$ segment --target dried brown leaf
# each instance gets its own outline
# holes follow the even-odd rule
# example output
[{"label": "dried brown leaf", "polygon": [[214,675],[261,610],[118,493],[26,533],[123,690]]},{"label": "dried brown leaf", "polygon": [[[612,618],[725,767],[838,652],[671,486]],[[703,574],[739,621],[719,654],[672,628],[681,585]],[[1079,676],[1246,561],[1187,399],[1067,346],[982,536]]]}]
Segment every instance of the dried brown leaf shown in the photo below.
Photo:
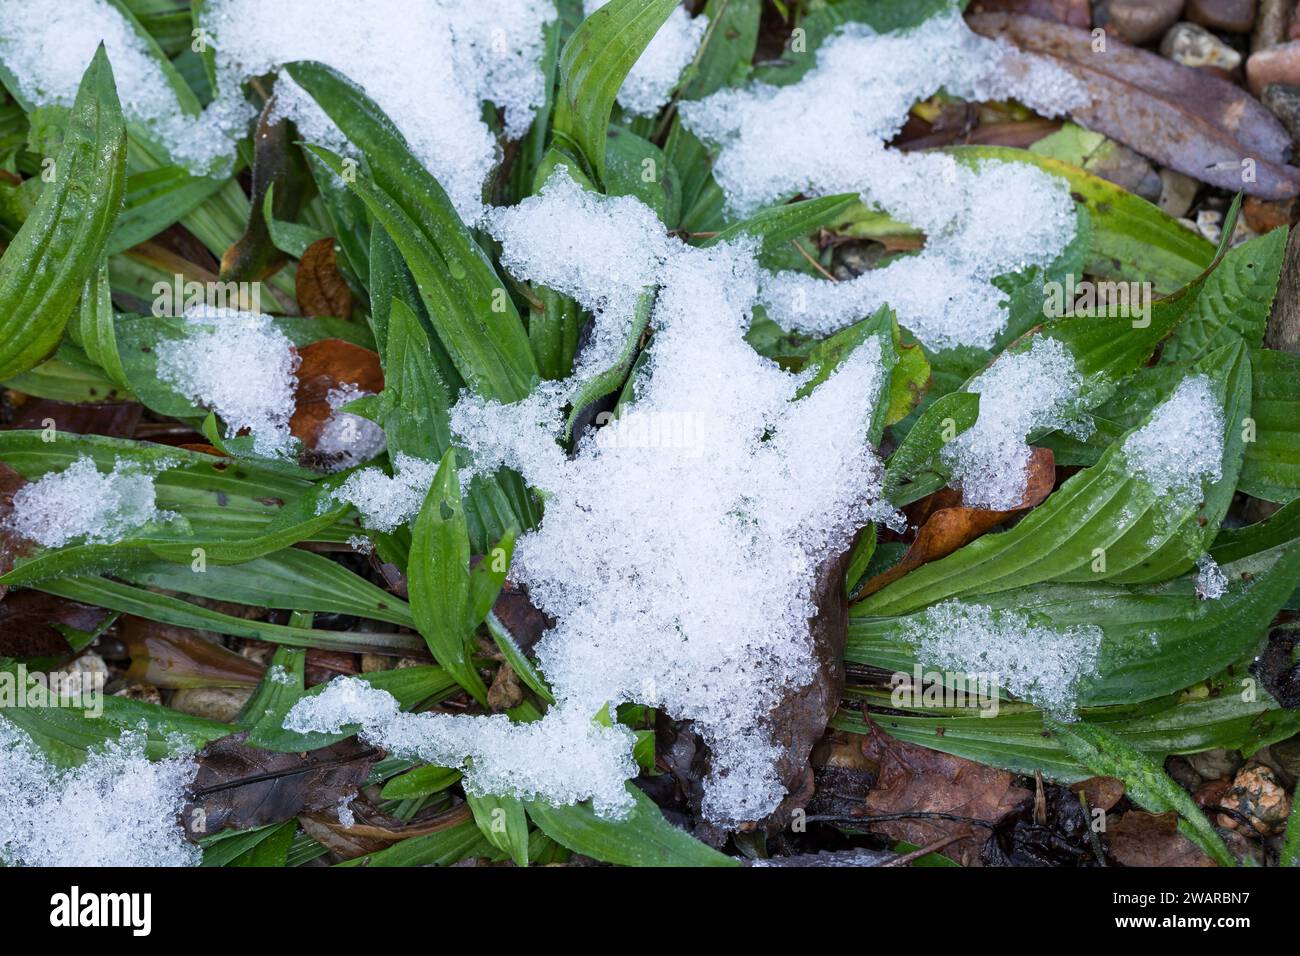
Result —
[{"label": "dried brown leaf", "polygon": [[352,310],[352,293],[337,266],[334,239],[326,238],[313,243],[305,250],[299,263],[296,281],[296,292],[301,314],[313,316],[330,316],[343,319],[349,318]]},{"label": "dried brown leaf", "polygon": [[1017,508],[1006,511],[992,511],[962,506],[960,491],[946,488],[923,499],[909,512],[909,520],[921,526],[915,539],[902,559],[895,566],[866,582],[860,593],[863,598],[881,589],[919,566],[949,555],[1021,511],[1037,506],[1051,493],[1055,482],[1054,456],[1050,449],[1034,448],[1030,459],[1026,492]]},{"label": "dried brown leaf", "polygon": [[132,661],[125,675],[128,679],[162,688],[211,687],[254,687],[262,677],[264,666],[233,652],[194,631],[132,616],[124,616],[120,622],[120,636]]},{"label": "dried brown leaf", "polygon": [[898,814],[919,814],[914,818],[872,824],[871,828],[892,838],[924,847],[963,832],[970,836],[948,845],[941,853],[967,866],[979,866],[981,851],[991,832],[990,828],[961,820],[919,816],[925,814],[941,814],[994,824],[1023,806],[1032,796],[1031,792],[1014,785],[1013,774],[892,738],[875,726],[863,744],[864,754],[881,768],[875,787],[865,796],[861,812],[864,817]]},{"label": "dried brown leaf", "polygon": [[304,813],[335,807],[345,798],[353,795],[363,783],[381,752],[350,738],[328,747],[304,753],[280,753],[257,749],[246,745],[247,733],[243,732],[213,741],[196,756],[199,768],[191,787],[191,798],[182,812],[183,823],[192,839],[228,828],[244,829],[282,822]]},{"label": "dried brown leaf", "polygon": [[109,614],[107,610],[37,591],[17,590],[0,598],[0,658],[53,657],[70,655],[72,650],[66,639],[53,625],[59,624],[89,632],[95,631]]},{"label": "dried brown leaf", "polygon": [[1107,833],[1111,858],[1124,867],[1210,867],[1216,864],[1190,840],[1178,831],[1178,814],[1172,811],[1160,815],[1137,810],[1130,810],[1108,824]]},{"label": "dried brown leaf", "polygon": [[345,386],[353,386],[363,392],[374,394],[382,391],[384,383],[382,368],[376,352],[339,339],[324,339],[299,348],[300,364],[296,373],[295,410],[290,422],[291,433],[311,448],[315,448],[323,426],[333,413],[328,401],[329,391]]},{"label": "dried brown leaf", "polygon": [[306,833],[327,848],[340,860],[347,860],[375,852],[407,839],[428,835],[461,824],[470,818],[471,810],[465,803],[426,819],[406,822],[381,812],[367,801],[358,800],[349,805],[355,822],[349,827],[339,821],[337,809],[300,815],[299,821]]},{"label": "dried brown leaf", "polygon": [[1046,56],[1084,82],[1093,99],[1090,105],[1074,111],[1074,117],[1089,128],[1106,135],[1179,172],[1230,191],[1241,190],[1268,199],[1285,199],[1300,194],[1300,170],[1286,164],[1292,139],[1277,119],[1257,100],[1229,82],[1166,59],[1108,36],[1104,50],[1095,50],[1092,34],[1086,29],[1017,14],[986,13],[969,16],[970,28],[986,36],[1003,38],[1026,51]]},{"label": "dried brown leaf", "polygon": [[117,438],[133,438],[144,407],[138,403],[109,401],[92,403],[72,403],[41,399],[31,399],[18,406],[10,423],[0,427],[7,429],[45,429],[51,421],[56,432],[85,435],[98,435]]},{"label": "dried brown leaf", "polygon": [[1092,777],[1072,784],[1068,789],[1075,793],[1083,793],[1091,809],[1111,810],[1124,795],[1126,791],[1125,785],[1122,780],[1110,777]]},{"label": "dried brown leaf", "polygon": [[1075,27],[1088,28],[1092,27],[1092,14],[1090,0],[973,0],[969,8],[971,13],[1006,13],[1021,14],[1068,24]]}]

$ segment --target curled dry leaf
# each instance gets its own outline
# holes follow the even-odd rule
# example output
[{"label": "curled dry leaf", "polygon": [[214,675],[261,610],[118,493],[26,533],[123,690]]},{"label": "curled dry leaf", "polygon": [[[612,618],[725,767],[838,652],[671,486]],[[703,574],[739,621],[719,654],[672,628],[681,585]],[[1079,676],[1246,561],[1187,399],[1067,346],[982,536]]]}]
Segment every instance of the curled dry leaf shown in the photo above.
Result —
[{"label": "curled dry leaf", "polygon": [[264,214],[264,200],[269,188],[276,184],[276,204],[281,204],[286,197],[291,158],[295,152],[291,140],[288,120],[281,118],[272,123],[275,107],[273,99],[268,101],[259,118],[254,139],[254,155],[251,171],[250,215],[244,233],[222,256],[221,277],[224,281],[250,281],[263,277],[283,265],[284,257],[272,242]]},{"label": "curled dry leaf", "polygon": [[1072,784],[1068,789],[1077,794],[1082,793],[1091,809],[1099,809],[1108,811],[1113,808],[1124,795],[1126,791],[1124,782],[1118,778],[1108,777],[1092,777]]},{"label": "curled dry leaf", "polygon": [[[980,854],[992,831],[981,823],[994,824],[1021,808],[1032,796],[1031,792],[1014,785],[1013,774],[891,738],[873,724],[871,733],[863,743],[863,753],[880,767],[876,786],[865,795],[860,812],[863,817],[914,813],[916,817],[871,824],[871,828],[892,838],[925,847],[962,832],[970,836],[943,847],[941,853],[967,866],[980,866]],[[941,814],[961,819],[946,819],[925,814]]]},{"label": "curled dry leaf", "polygon": [[795,809],[808,805],[816,790],[809,757],[838,707],[845,680],[843,654],[847,639],[848,605],[843,582],[852,550],[851,546],[845,553],[823,562],[818,571],[812,596],[819,613],[810,620],[810,633],[818,668],[811,684],[788,691],[771,714],[772,738],[781,751],[776,769],[789,795],[765,822],[769,830],[785,827]]},{"label": "curled dry leaf", "polygon": [[1131,810],[1116,818],[1108,818],[1107,835],[1112,860],[1125,867],[1210,867],[1216,864],[1178,829],[1178,813],[1171,811],[1159,815],[1136,810]]},{"label": "curled dry leaf", "polygon": [[296,282],[296,292],[301,314],[320,317],[330,316],[342,319],[350,318],[352,308],[352,294],[337,265],[334,240],[329,237],[313,243],[304,251],[298,267]]},{"label": "curled dry leaf", "polygon": [[350,737],[331,746],[304,753],[281,753],[257,749],[246,744],[246,731],[213,741],[196,756],[199,768],[190,789],[191,796],[182,813],[182,822],[192,840],[227,828],[244,829],[282,822],[304,813],[336,807],[342,800],[355,794],[382,752]]},{"label": "curled dry leaf", "polygon": [[961,504],[961,492],[945,488],[923,499],[907,510],[910,522],[920,526],[915,539],[899,563],[868,581],[861,590],[860,598],[872,594],[919,566],[949,555],[1021,511],[1037,506],[1051,493],[1055,482],[1054,456],[1050,449],[1034,447],[1029,464],[1026,491],[1018,507],[1007,511],[992,511],[966,507]]},{"label": "curled dry leaf", "polygon": [[1083,125],[1106,135],[1179,172],[1218,187],[1271,199],[1290,198],[1300,193],[1300,170],[1286,164],[1292,139],[1277,119],[1255,98],[1226,81],[1107,36],[1104,49],[1094,49],[1094,38],[1088,30],[1029,16],[1005,13],[986,13],[969,16],[970,28],[986,36],[1003,38],[1028,52],[1046,56],[1084,82],[1093,98],[1091,104],[1072,113]]},{"label": "curled dry leaf", "polygon": [[233,652],[194,631],[130,616],[124,616],[120,622],[120,637],[131,659],[126,675],[128,679],[162,688],[215,687],[253,687],[260,681],[264,666]]},{"label": "curled dry leaf", "polygon": [[424,836],[461,824],[472,816],[468,804],[462,804],[433,816],[407,822],[383,813],[367,801],[359,799],[348,805],[355,822],[349,827],[340,822],[337,806],[331,810],[300,815],[298,819],[305,833],[327,848],[337,859],[346,860],[376,852],[403,840]]},{"label": "curled dry leaf", "polygon": [[296,373],[295,410],[290,422],[291,433],[311,448],[315,448],[323,426],[333,413],[328,400],[330,391],[349,385],[365,393],[378,394],[385,384],[378,353],[339,339],[318,340],[299,349],[300,364]]}]

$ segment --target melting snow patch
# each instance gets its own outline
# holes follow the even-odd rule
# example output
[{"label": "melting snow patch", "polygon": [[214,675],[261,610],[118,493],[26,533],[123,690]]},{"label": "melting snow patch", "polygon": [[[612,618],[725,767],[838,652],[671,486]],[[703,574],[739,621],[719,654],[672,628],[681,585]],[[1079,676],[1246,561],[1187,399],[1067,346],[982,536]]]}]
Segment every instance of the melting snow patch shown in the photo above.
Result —
[{"label": "melting snow patch", "polygon": [[[110,544],[120,540],[133,530],[153,522],[169,520],[173,515],[157,509],[154,474],[139,464],[119,459],[110,472],[101,473],[91,457],[81,456],[64,470],[45,474],[37,481],[23,486],[14,494],[12,511],[5,524],[22,537],[46,547],[57,548],[77,540],[92,544]],[[171,466],[161,462],[159,469]]]},{"label": "melting snow patch", "polygon": [[1085,87],[1051,63],[971,33],[955,14],[933,18],[907,34],[876,34],[863,25],[848,24],[819,48],[817,65],[797,83],[780,88],[762,84],[721,91],[699,102],[681,104],[682,119],[695,134],[721,148],[713,171],[738,216],[799,193],[813,196],[857,191],[864,201],[925,232],[928,241],[923,252],[841,283],[820,282],[799,274],[778,274],[765,280],[763,301],[772,319],[787,328],[823,334],[861,318],[883,301],[894,306],[901,322],[929,347],[967,345],[989,348],[1007,320],[1000,292],[988,282],[997,275],[1054,261],[1074,236],[1075,218],[1067,187],[1060,180],[1029,165],[985,162],[971,168],[942,153],[901,153],[884,145],[899,131],[913,103],[941,89],[970,100],[1018,98],[1045,115],[1058,115],[1089,101]]},{"label": "melting snow patch", "polygon": [[1194,506],[1201,500],[1203,482],[1220,480],[1224,446],[1225,421],[1222,407],[1207,375],[1193,375],[1183,380],[1168,399],[1156,408],[1147,424],[1131,434],[1123,443],[1122,452],[1130,470],[1158,497],[1168,498],[1173,509],[1182,509]]},{"label": "melting snow patch", "polygon": [[595,324],[582,360],[582,369],[603,369],[617,357],[639,295],[658,281],[671,255],[680,245],[666,236],[662,223],[651,209],[632,197],[608,197],[583,189],[562,166],[556,168],[539,193],[512,207],[491,210],[487,221],[490,232],[502,245],[502,263],[514,276],[541,284],[571,297],[595,315]]},{"label": "melting snow patch", "polygon": [[437,463],[399,453],[393,459],[394,473],[392,477],[377,467],[369,467],[350,474],[331,496],[334,501],[351,504],[360,513],[363,525],[368,529],[383,532],[391,532],[415,517],[420,510],[437,471]]},{"label": "melting snow patch", "polygon": [[[259,0],[210,0],[203,10],[202,25],[214,38],[221,96],[238,96],[243,79],[275,71],[285,63],[309,59],[327,64],[357,83],[398,126],[415,155],[444,187],[463,220],[472,224],[482,215],[482,188],[498,158],[497,142],[482,118],[482,105],[488,101],[504,109],[506,136],[517,139],[527,132],[536,109],[545,102],[546,80],[540,69],[544,27],[556,18],[554,3],[543,0],[373,0],[365,4],[320,3],[316,0],[286,0],[272,5]],[[349,154],[343,134],[308,94],[285,75],[276,84],[276,113],[294,120],[304,139]]]},{"label": "melting snow patch", "polygon": [[202,306],[187,311],[184,335],[159,341],[156,348],[158,377],[190,400],[212,410],[225,421],[230,437],[246,429],[251,434],[256,453],[268,457],[283,456],[293,444],[288,425],[295,409],[296,370],[300,361],[292,344],[267,315]]},{"label": "melting snow patch", "polygon": [[341,410],[346,404],[369,395],[350,383],[328,391],[327,401],[332,413],[323,425],[316,442],[315,452],[329,462],[331,471],[341,471],[370,460],[384,450],[387,438],[381,426],[366,418]]},{"label": "melting snow patch", "polygon": [[292,731],[336,733],[358,724],[362,738],[398,757],[463,769],[465,789],[474,794],[514,795],[522,799],[542,798],[558,806],[590,799],[598,812],[612,816],[627,811],[632,806],[624,781],[638,772],[629,753],[634,740],[631,732],[622,726],[606,727],[592,720],[593,716],[562,707],[554,708],[538,721],[514,723],[504,715],[472,717],[432,713],[402,713],[394,696],[357,678],[337,678],[320,694],[300,700],[288,713],[283,725]]},{"label": "melting snow patch", "polygon": [[1095,625],[1076,625],[1062,630],[1033,623],[1027,615],[1008,610],[995,611],[984,605],[948,601],[932,607],[905,626],[903,636],[915,647],[918,658],[926,665],[964,673],[988,675],[991,682],[1059,717],[1068,717],[1075,711],[1079,681],[1095,673],[1103,631]]},{"label": "melting snow patch", "polygon": [[1194,583],[1197,596],[1203,600],[1218,600],[1227,593],[1228,585],[1228,580],[1222,569],[1210,555],[1206,553],[1197,562],[1197,573],[1194,579]]},{"label": "melting snow patch", "polygon": [[[704,16],[692,18],[683,7],[678,6],[671,14],[633,66],[617,95],[617,101],[627,112],[639,116],[654,116],[668,101],[684,69],[693,59],[706,31],[709,19]],[[610,0],[584,0],[584,13],[588,17],[607,4]]]},{"label": "melting snow patch", "polygon": [[[467,396],[453,409],[452,426],[473,458],[474,473],[509,465],[548,497],[544,524],[518,541],[512,575],[527,585],[533,601],[559,622],[538,644],[538,657],[567,721],[582,724],[606,705],[635,700],[692,721],[713,754],[703,807],[710,820],[732,823],[761,818],[786,794],[774,766],[780,751],[771,736],[769,716],[785,695],[811,683],[817,669],[807,623],[817,613],[812,592],[818,565],[846,548],[859,528],[890,510],[877,503],[882,468],[868,441],[872,410],[886,380],[878,338],[870,338],[809,395],[798,397],[808,377],[792,375],[754,352],[744,339],[759,281],[752,241],[695,250],[674,241],[659,272],[660,290],[651,319],[655,334],[633,410],[583,440],[571,459],[554,440],[564,384],[508,407]],[[646,415],[690,420],[690,448],[657,439],[639,420]],[[637,262],[622,267],[635,288],[654,272],[665,247],[660,240],[640,244]],[[519,239],[515,262],[543,255],[553,236]],[[554,219],[581,212],[588,200],[576,195],[563,201],[552,195]],[[605,257],[597,244],[573,250],[578,273]],[[611,761],[600,772],[611,795],[629,766]],[[626,229],[638,232],[649,210],[630,210]]]},{"label": "melting snow patch", "polygon": [[0,717],[0,861],[6,865],[45,866],[196,866],[202,857],[199,848],[186,840],[177,819],[185,800],[185,791],[198,767],[189,759],[177,758],[151,762],[143,755],[142,742],[129,733],[100,752],[92,752],[78,768],[64,769],[51,765],[25,732]]},{"label": "melting snow patch", "polygon": [[71,106],[83,74],[102,40],[110,61],[125,117],[148,130],[176,161],[199,175],[222,174],[233,156],[235,141],[242,135],[253,111],[241,102],[223,102],[199,115],[186,115],[147,39],[108,0],[0,0],[0,58],[16,81],[21,98],[38,105]]},{"label": "melting snow patch", "polygon": [[972,380],[966,390],[980,395],[979,417],[974,425],[945,446],[940,458],[951,469],[954,484],[962,488],[964,505],[991,510],[1012,510],[1021,505],[1026,489],[1031,451],[1025,440],[1031,434],[1065,427],[1082,438],[1091,431],[1091,423],[1071,424],[1083,382],[1071,353],[1060,341],[1044,336],[1035,336],[1028,350],[1003,353],[991,367]]}]

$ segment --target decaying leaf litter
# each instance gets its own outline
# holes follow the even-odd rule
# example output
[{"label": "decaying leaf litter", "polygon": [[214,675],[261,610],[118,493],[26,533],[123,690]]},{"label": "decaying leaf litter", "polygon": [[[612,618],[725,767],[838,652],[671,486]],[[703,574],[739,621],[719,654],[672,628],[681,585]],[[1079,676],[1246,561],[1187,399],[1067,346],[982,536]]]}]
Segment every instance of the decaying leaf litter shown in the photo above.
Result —
[{"label": "decaying leaf litter", "polygon": [[[1300,580],[1295,287],[1289,238],[1296,179],[1289,4],[1262,4],[1248,23],[1216,3],[868,2],[433,0],[341,13],[220,0],[189,10],[123,0],[0,0],[0,241],[4,598],[0,853],[6,863],[270,865],[524,863],[871,865],[1222,865],[1297,862],[1294,593]],[[406,65],[433,46],[450,52],[417,76]]]}]

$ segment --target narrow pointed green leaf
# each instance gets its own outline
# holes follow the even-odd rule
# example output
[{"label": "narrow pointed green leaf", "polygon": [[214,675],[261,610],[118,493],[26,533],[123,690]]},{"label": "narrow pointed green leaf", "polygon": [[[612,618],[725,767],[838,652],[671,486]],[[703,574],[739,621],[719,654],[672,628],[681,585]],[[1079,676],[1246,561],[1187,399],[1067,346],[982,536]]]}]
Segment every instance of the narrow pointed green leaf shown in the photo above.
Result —
[{"label": "narrow pointed green leaf", "polygon": [[1156,813],[1176,811],[1182,818],[1181,830],[1222,866],[1237,866],[1236,859],[1190,795],[1169,777],[1164,770],[1134,747],[1101,727],[1083,722],[1069,723],[1053,722],[1051,727],[1067,751],[1077,760],[1098,776],[1116,777],[1124,781],[1127,795],[1146,810]]},{"label": "narrow pointed green leaf", "polygon": [[575,852],[606,862],[627,866],[673,867],[678,866],[739,866],[738,861],[715,850],[669,823],[654,803],[631,783],[627,787],[635,806],[625,818],[617,819],[598,816],[588,804],[553,806],[542,801],[532,801],[527,804],[529,816],[551,839]]},{"label": "narrow pointed green leaf", "polygon": [[466,799],[469,804],[476,823],[486,839],[500,850],[508,854],[518,866],[527,866],[529,862],[529,832],[527,816],[522,801],[515,797],[490,795],[478,795],[466,791]]},{"label": "narrow pointed green leaf", "polygon": [[481,703],[486,705],[486,688],[470,658],[469,643],[472,633],[466,625],[470,605],[469,540],[453,449],[444,455],[413,529],[408,575],[411,608],[417,627],[439,664]]},{"label": "narrow pointed green leaf", "polygon": [[95,274],[122,201],[126,178],[126,129],[107,56],[101,45],[83,77],[64,134],[63,144],[53,162],[53,180],[45,184],[38,202],[0,259],[0,381],[35,367],[55,349],[87,281]]},{"label": "narrow pointed green leaf", "polygon": [[618,92],[631,69],[678,4],[678,0],[613,0],[583,21],[561,51],[559,64],[560,90],[555,109],[554,134],[556,143],[581,157],[596,180],[603,183],[606,167],[606,132]]}]

